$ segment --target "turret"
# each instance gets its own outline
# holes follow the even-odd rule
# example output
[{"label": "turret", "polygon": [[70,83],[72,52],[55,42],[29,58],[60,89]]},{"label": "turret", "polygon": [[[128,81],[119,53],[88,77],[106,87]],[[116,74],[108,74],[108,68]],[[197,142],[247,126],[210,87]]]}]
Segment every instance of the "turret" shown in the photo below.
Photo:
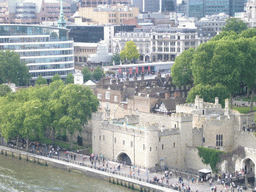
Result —
[{"label": "turret", "polygon": [[228,117],[230,113],[229,108],[229,99],[226,99],[225,102],[225,107],[224,112],[225,110],[224,115],[228,115]]},{"label": "turret", "polygon": [[158,134],[158,124],[149,125],[149,123],[147,123],[147,124],[145,127],[145,151],[146,149],[145,156],[145,167],[148,168],[152,168],[156,166],[156,162],[157,164],[159,162],[158,155],[158,141],[159,143]]},{"label": "turret", "polygon": [[215,97],[215,105],[217,106],[219,103],[219,98],[217,97]]}]

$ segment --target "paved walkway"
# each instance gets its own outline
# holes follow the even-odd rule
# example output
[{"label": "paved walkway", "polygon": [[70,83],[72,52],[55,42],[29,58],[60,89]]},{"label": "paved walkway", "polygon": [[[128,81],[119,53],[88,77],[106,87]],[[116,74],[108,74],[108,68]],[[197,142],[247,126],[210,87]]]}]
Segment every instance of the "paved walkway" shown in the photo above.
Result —
[{"label": "paved walkway", "polygon": [[[164,172],[152,173],[144,169],[139,169],[138,173],[138,168],[134,168],[127,165],[125,166],[121,164],[115,162],[109,161],[104,161],[104,163],[101,161],[93,161],[97,163],[92,164],[89,157],[81,154],[68,151],[68,156],[64,151],[60,151],[59,156],[55,155],[50,156],[52,157],[48,157],[32,154],[42,159],[47,158],[44,160],[55,162],[55,161],[60,164],[64,164],[70,166],[79,166],[79,168],[84,168],[96,171],[102,174],[107,174],[107,176],[120,176],[130,180],[138,182],[147,181],[153,181],[155,176],[159,181],[156,185],[169,186],[177,186],[182,192],[189,187],[192,191],[196,191],[203,192],[211,191],[211,188],[208,182],[197,182],[197,177],[190,174],[188,176],[183,176],[183,181],[184,185],[182,188],[182,184],[178,182],[180,176],[180,173],[175,174],[174,170],[172,173],[172,177],[167,177],[169,178],[164,177]],[[230,191],[230,189],[225,189],[225,187],[216,183],[216,181],[212,182],[212,187],[217,187],[217,191]],[[14,150],[26,154],[26,152],[5,147],[0,145],[0,149],[5,149]],[[162,188],[166,191],[173,191],[166,188]],[[193,184],[191,177],[195,177]],[[74,161],[74,154],[77,157]],[[120,164],[120,170],[117,169]],[[71,157],[72,154],[72,159]],[[104,167],[104,172],[103,170]],[[245,191],[247,190],[242,190]]]}]

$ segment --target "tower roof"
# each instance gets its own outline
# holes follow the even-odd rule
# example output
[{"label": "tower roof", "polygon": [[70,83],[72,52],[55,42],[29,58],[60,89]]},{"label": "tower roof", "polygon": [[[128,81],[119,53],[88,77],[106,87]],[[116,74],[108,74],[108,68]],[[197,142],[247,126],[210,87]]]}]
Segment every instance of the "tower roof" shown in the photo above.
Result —
[{"label": "tower roof", "polygon": [[66,21],[64,18],[63,9],[62,0],[60,2],[60,17],[58,21],[58,26],[61,27],[66,27],[67,22]]}]

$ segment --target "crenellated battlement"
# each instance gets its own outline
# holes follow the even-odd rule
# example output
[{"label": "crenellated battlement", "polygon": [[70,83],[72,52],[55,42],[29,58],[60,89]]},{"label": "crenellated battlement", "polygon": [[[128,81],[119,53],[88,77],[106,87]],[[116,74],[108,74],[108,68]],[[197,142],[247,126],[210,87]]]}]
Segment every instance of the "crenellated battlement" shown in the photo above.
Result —
[{"label": "crenellated battlement", "polygon": [[101,112],[95,112],[97,113],[92,113],[92,120],[98,121],[102,121],[103,119],[103,113]]},{"label": "crenellated battlement", "polygon": [[183,122],[192,121],[193,115],[194,114],[185,113],[181,112],[183,113],[173,113],[171,116],[171,120],[174,121]]},{"label": "crenellated battlement", "polygon": [[145,127],[144,125],[146,131],[155,131],[159,130],[159,126],[158,123],[151,124],[149,123],[145,123]]},{"label": "crenellated battlement", "polygon": [[116,132],[122,132],[126,134],[139,135],[144,135],[145,129],[140,127],[131,125],[127,125],[126,123],[122,124],[120,124],[112,123],[108,121],[103,121],[102,124],[102,129],[109,130]]}]

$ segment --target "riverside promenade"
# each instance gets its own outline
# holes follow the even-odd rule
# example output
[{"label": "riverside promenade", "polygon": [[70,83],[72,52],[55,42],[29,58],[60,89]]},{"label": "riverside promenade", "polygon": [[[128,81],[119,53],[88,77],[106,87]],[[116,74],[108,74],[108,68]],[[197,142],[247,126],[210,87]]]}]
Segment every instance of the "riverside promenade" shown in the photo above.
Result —
[{"label": "riverside promenade", "polygon": [[81,163],[83,162],[75,161],[67,162],[63,160],[59,157],[59,159],[52,158],[34,154],[11,148],[3,146],[0,146],[0,150],[2,155],[6,155],[16,157],[22,160],[32,161],[32,162],[49,166],[57,167],[60,168],[65,169],[68,171],[78,171],[83,173],[88,176],[96,177],[102,179],[108,180],[116,184],[122,185],[125,187],[142,191],[154,191],[159,192],[157,191],[170,192],[177,192],[174,190],[170,189],[160,186],[141,181],[134,178],[128,178],[130,177],[121,176],[124,174],[115,174],[110,172],[98,170],[99,169],[91,168],[87,163],[85,164]]},{"label": "riverside promenade", "polygon": [[[58,156],[46,157],[48,156],[43,156],[3,146],[0,146],[0,151],[2,155],[12,156],[17,158],[27,160],[36,163],[64,169],[68,171],[74,171],[81,172],[87,176],[92,177],[103,179],[115,184],[122,185],[122,186],[141,191],[166,191],[175,192],[179,191],[186,192],[192,191],[205,192],[211,191],[211,188],[208,182],[202,182],[204,183],[197,182],[197,177],[189,174],[185,175],[180,173],[174,173],[173,171],[172,177],[165,178],[161,180],[165,174],[163,172],[153,173],[149,173],[147,170],[135,168],[128,166],[124,166],[120,164],[115,162],[110,161],[106,161],[107,165],[104,170],[102,164],[96,161],[96,163],[92,164],[88,156],[86,156],[72,152],[68,152],[69,155],[65,154],[65,152],[61,152]],[[230,191],[230,189],[225,189],[225,187],[213,181],[212,186],[217,188],[216,192],[217,191]],[[157,182],[157,184],[149,183],[149,181],[154,181],[154,178],[158,178],[162,182]],[[178,181],[179,177],[183,177],[183,185]],[[179,188],[177,190],[171,189],[170,186],[176,186]],[[120,166],[120,171],[118,168],[119,164]],[[193,177],[194,182],[191,181]],[[71,154],[73,158],[71,160]],[[74,161],[74,155],[76,156]]]}]

